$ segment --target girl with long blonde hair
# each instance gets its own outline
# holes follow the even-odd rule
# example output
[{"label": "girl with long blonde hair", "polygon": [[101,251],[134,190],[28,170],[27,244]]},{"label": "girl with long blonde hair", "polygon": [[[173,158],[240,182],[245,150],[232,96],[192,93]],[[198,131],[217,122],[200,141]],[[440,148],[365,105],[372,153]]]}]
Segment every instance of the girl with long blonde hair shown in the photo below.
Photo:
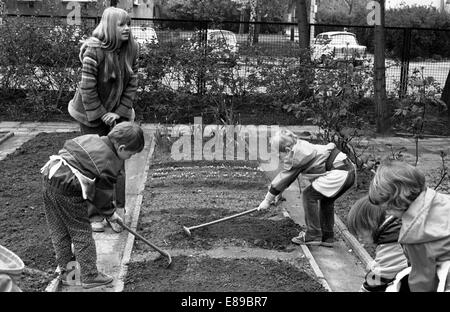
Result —
[{"label": "girl with long blonde hair", "polygon": [[[79,55],[82,67],[81,81],[78,85],[74,98],[69,102],[68,109],[69,113],[80,125],[81,134],[97,134],[105,137],[114,125],[123,121],[133,121],[135,115],[133,107],[133,102],[137,89],[137,68],[138,46],[133,38],[130,27],[131,19],[129,15],[125,10],[114,7],[108,7],[104,11],[100,22],[91,35],[81,46]],[[115,206],[119,208],[125,208],[125,172],[123,168],[123,174],[118,178],[116,188]],[[104,219],[91,209],[89,213],[93,230],[99,232],[104,231]],[[117,225],[111,224],[114,230],[120,232],[121,228]]]}]

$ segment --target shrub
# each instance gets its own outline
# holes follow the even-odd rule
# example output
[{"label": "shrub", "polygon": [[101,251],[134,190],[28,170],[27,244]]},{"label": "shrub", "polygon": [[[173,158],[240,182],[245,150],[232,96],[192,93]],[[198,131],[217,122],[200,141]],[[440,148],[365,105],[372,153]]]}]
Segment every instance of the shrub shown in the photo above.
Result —
[{"label": "shrub", "polygon": [[313,125],[317,125],[321,131],[319,138],[326,142],[333,142],[344,152],[351,158],[354,163],[361,167],[363,164],[359,157],[360,155],[353,144],[354,139],[359,137],[364,134],[358,129],[364,129],[363,125],[365,121],[358,112],[358,107],[365,97],[370,97],[372,93],[373,89],[372,83],[373,79],[373,66],[367,64],[356,68],[349,62],[336,62],[333,68],[316,69],[311,87],[313,91],[312,95],[306,99],[297,103],[285,105],[285,107],[288,111],[292,111],[298,116],[308,116]]}]

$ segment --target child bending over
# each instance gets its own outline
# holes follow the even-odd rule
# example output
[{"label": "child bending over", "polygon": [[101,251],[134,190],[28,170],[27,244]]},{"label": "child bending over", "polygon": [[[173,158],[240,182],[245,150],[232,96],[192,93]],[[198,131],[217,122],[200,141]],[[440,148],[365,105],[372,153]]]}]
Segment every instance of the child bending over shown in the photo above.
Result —
[{"label": "child bending over", "polygon": [[398,239],[401,226],[401,220],[393,216],[389,216],[382,207],[371,204],[367,195],[357,201],[351,208],[347,217],[347,223],[349,231],[358,238],[360,242],[366,245],[376,244],[375,256],[374,260],[370,265],[363,284],[360,291],[369,292],[381,292],[385,291],[388,284],[392,282],[400,271],[408,267],[408,263],[401,246],[398,242]]},{"label": "child bending over", "polygon": [[105,137],[94,134],[83,135],[66,141],[63,147],[57,155],[50,156],[50,160],[41,169],[43,176],[43,196],[45,207],[46,218],[56,255],[57,263],[61,271],[61,279],[64,284],[68,274],[66,270],[68,264],[72,259],[71,243],[73,243],[75,257],[81,268],[81,280],[83,288],[89,288],[107,284],[112,282],[113,278],[97,270],[96,260],[97,262],[96,248],[88,215],[88,207],[95,209],[111,222],[117,222],[120,218],[115,211],[115,207],[111,205],[114,189],[114,185],[125,160],[144,149],[144,137],[142,129],[136,124],[128,122],[123,122],[116,125]]},{"label": "child bending over", "polygon": [[411,271],[408,278],[409,289],[414,292],[423,291],[437,291],[440,280],[448,280],[445,289],[450,289],[450,278],[443,279],[438,277],[438,269],[450,260],[450,195],[440,193],[426,187],[424,174],[416,168],[404,162],[393,161],[380,165],[369,187],[369,199],[374,204],[383,206],[387,213],[402,219],[402,224],[399,236],[399,241],[405,249],[405,253],[411,265]]},{"label": "child bending over", "polygon": [[291,131],[283,129],[271,139],[271,144],[278,145],[279,152],[287,154],[283,159],[284,168],[272,181],[268,193],[259,206],[260,209],[268,209],[275,198],[294,182],[300,174],[309,179],[311,183],[303,192],[303,204],[305,212],[306,232],[301,231],[298,237],[294,237],[292,241],[296,244],[321,245],[328,247],[333,247],[334,241],[334,201],[349,189],[355,183],[356,172],[353,164],[346,155],[336,148],[334,142],[326,145],[316,145],[300,139]]}]

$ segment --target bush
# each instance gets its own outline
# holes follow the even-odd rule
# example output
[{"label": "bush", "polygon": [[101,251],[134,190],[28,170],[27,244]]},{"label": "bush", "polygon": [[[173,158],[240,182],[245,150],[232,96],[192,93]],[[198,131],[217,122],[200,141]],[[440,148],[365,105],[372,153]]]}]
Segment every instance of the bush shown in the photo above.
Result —
[{"label": "bush", "polygon": [[298,116],[308,116],[313,125],[317,125],[321,131],[319,137],[322,141],[335,143],[338,148],[349,156],[354,163],[361,167],[363,164],[353,144],[354,139],[364,135],[360,129],[368,129],[363,125],[366,121],[360,114],[361,105],[364,105],[364,98],[370,97],[373,91],[372,80],[373,82],[373,67],[369,64],[356,68],[349,62],[336,62],[332,68],[315,69],[314,78],[311,85],[313,92],[311,96],[304,100],[297,103],[285,105],[285,107],[288,111],[292,111]]},{"label": "bush", "polygon": [[8,18],[0,34],[0,65],[0,86],[4,97],[10,92],[14,93],[18,89],[26,89],[26,95],[23,101],[42,113],[40,117],[45,119],[49,115],[56,113],[61,113],[61,109],[67,105],[67,94],[74,91],[80,75],[80,63],[78,59],[79,47],[79,41],[87,30],[83,28],[79,29],[74,26],[63,26],[58,19],[49,19],[43,20],[31,17],[26,19],[20,18]]}]

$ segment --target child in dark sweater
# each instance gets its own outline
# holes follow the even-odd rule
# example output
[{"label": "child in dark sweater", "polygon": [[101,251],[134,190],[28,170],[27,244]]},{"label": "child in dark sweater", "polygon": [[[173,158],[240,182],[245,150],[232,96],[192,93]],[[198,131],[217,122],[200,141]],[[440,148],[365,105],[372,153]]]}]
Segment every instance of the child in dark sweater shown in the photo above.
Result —
[{"label": "child in dark sweater", "polygon": [[128,122],[122,122],[114,127],[106,136],[100,136],[93,134],[80,136],[66,141],[63,147],[57,155],[50,156],[50,160],[40,169],[43,176],[43,196],[45,207],[46,218],[55,252],[63,283],[67,278],[68,273],[66,269],[73,256],[71,248],[71,242],[74,248],[75,257],[81,268],[81,280],[83,288],[89,288],[107,284],[112,282],[113,278],[97,271],[97,263],[96,248],[88,215],[88,207],[96,210],[107,218],[108,222],[115,222],[121,220],[112,204],[115,183],[124,161],[133,155],[142,151],[144,147],[144,137],[142,129],[136,124]]}]

